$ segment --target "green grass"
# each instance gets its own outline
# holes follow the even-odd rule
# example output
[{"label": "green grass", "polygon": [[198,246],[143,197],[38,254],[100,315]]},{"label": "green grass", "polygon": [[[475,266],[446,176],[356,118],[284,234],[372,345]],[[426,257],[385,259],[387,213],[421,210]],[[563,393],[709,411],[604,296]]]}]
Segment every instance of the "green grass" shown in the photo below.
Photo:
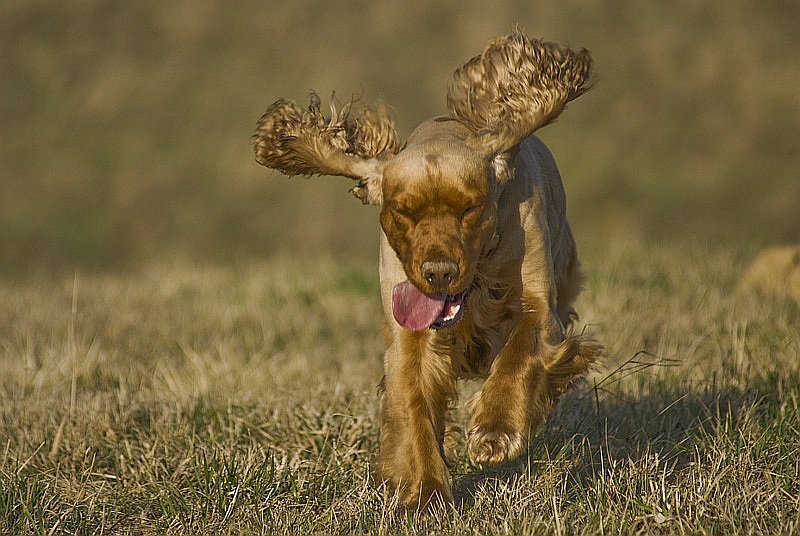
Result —
[{"label": "green grass", "polygon": [[445,89],[453,70],[482,49],[487,39],[510,32],[518,22],[530,35],[590,49],[595,59],[596,86],[542,133],[562,167],[577,235],[605,246],[611,237],[671,240],[688,235],[721,246],[757,248],[769,243],[800,240],[798,165],[800,150],[800,12],[796,4],[773,0],[712,2],[619,0],[613,6],[585,0],[536,1],[522,0],[407,0],[403,11],[390,2],[308,0],[198,4],[196,0],[117,2],[102,1],[4,0],[0,11],[0,93],[0,273],[80,267],[146,265],[151,257],[221,261],[309,251],[371,257],[377,247],[376,214],[347,195],[348,179],[288,180],[255,164],[249,141],[257,119],[271,102],[282,96],[303,102],[312,87],[326,99],[333,89],[344,101],[354,94],[369,102],[382,98],[394,108],[401,138],[423,119],[445,112]]},{"label": "green grass", "polygon": [[[797,157],[800,152],[800,6],[783,2],[617,2],[497,0],[385,3],[359,0],[237,3],[6,0],[0,8],[0,192],[0,534],[466,533],[705,534],[800,533],[798,304],[742,294],[736,287],[745,258],[768,243],[800,241]],[[581,321],[608,346],[611,358],[580,388],[564,397],[524,460],[484,472],[461,457],[453,468],[456,510],[421,518],[400,512],[368,478],[378,443],[377,395],[382,349],[376,269],[377,214],[349,197],[346,179],[287,180],[255,165],[248,140],[258,115],[279,96],[302,100],[309,89],[386,100],[395,109],[402,138],[422,119],[444,112],[446,82],[453,69],[518,23],[531,35],[593,50],[597,86],[541,133],[559,161],[568,194],[570,216],[587,271]]]},{"label": "green grass", "polygon": [[609,346],[610,358],[583,385],[565,396],[523,460],[488,470],[473,467],[462,453],[453,470],[457,504],[453,511],[420,517],[402,512],[368,477],[378,444],[377,385],[381,372],[380,306],[374,267],[338,263],[326,258],[312,262],[283,259],[224,267],[155,264],[127,275],[78,274],[64,278],[39,278],[0,286],[0,490],[0,533],[19,534],[478,533],[482,534],[795,533],[800,530],[800,376],[797,303],[764,300],[735,290],[742,261],[730,252],[667,246],[624,248],[588,263],[587,286],[579,307],[583,323]]}]

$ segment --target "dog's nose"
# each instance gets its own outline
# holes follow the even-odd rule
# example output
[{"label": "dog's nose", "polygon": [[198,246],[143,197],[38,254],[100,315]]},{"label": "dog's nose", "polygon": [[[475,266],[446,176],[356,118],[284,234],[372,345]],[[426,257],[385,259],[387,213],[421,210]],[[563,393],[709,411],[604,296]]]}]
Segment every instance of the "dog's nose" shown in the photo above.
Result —
[{"label": "dog's nose", "polygon": [[457,278],[459,274],[459,268],[457,262],[450,260],[427,260],[422,263],[421,268],[421,272],[424,279],[437,291],[444,291],[451,281]]}]

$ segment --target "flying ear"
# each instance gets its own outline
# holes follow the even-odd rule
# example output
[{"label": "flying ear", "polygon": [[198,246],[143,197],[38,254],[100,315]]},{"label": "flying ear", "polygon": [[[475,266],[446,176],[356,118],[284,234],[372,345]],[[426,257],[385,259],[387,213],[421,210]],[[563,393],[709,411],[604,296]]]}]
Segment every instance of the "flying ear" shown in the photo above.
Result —
[{"label": "flying ear", "polygon": [[360,115],[351,118],[352,101],[337,112],[331,98],[331,117],[327,120],[320,111],[320,97],[312,91],[308,108],[304,111],[292,101],[281,99],[272,104],[258,121],[256,131],[252,138],[256,161],[263,166],[280,171],[288,175],[336,175],[349,177],[360,181],[350,191],[365,204],[379,205],[382,201],[381,182],[385,160],[398,152],[400,144],[392,119],[386,106],[364,107]]},{"label": "flying ear", "polygon": [[451,116],[468,126],[473,133],[467,143],[492,155],[509,150],[535,131],[555,119],[563,110],[567,103],[587,91],[592,62],[591,54],[585,49],[575,52],[566,47],[529,38],[518,30],[515,34],[489,41],[483,53],[456,70],[448,91],[448,106]]}]

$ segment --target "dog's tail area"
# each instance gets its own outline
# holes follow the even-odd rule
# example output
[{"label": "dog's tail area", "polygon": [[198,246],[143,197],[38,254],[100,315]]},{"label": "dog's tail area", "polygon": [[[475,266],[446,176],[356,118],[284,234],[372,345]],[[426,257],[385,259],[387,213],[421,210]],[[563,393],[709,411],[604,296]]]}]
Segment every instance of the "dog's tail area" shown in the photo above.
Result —
[{"label": "dog's tail area", "polygon": [[476,148],[484,148],[490,154],[496,154],[510,149],[537,129],[546,125],[560,115],[567,103],[588,91],[592,64],[591,54],[585,49],[576,52],[564,46],[527,37],[518,29],[515,34],[489,41],[484,51],[456,70],[448,91],[448,107],[451,115],[469,127],[474,132],[471,142]]},{"label": "dog's tail area", "polygon": [[547,389],[552,400],[557,399],[572,383],[583,375],[593,366],[599,363],[607,354],[605,348],[598,342],[588,336],[580,335],[568,335],[554,350],[550,355],[551,359],[543,365],[547,374]]}]

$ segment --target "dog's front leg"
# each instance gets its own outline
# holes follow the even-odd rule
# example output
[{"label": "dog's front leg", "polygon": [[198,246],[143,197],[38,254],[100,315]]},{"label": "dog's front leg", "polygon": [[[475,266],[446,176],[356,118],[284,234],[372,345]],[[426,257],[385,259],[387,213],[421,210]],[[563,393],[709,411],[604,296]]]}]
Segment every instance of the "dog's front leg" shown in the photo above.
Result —
[{"label": "dog's front leg", "polygon": [[585,372],[590,364],[603,354],[603,347],[587,337],[564,335],[563,329],[544,299],[537,307],[532,307],[521,315],[521,319],[513,330],[506,344],[492,363],[489,375],[481,389],[470,402],[472,413],[468,441],[468,452],[471,460],[478,465],[492,465],[516,458],[527,448],[530,437],[542,423],[561,392],[575,379]]},{"label": "dog's front leg", "polygon": [[437,501],[450,502],[452,498],[449,477],[443,453],[443,441],[447,408],[454,391],[454,382],[449,362],[429,348],[428,338],[432,336],[432,331],[414,332],[399,329],[386,353],[384,387],[381,403],[382,434],[379,473],[391,491],[397,491],[400,501],[406,506],[421,509]]}]

